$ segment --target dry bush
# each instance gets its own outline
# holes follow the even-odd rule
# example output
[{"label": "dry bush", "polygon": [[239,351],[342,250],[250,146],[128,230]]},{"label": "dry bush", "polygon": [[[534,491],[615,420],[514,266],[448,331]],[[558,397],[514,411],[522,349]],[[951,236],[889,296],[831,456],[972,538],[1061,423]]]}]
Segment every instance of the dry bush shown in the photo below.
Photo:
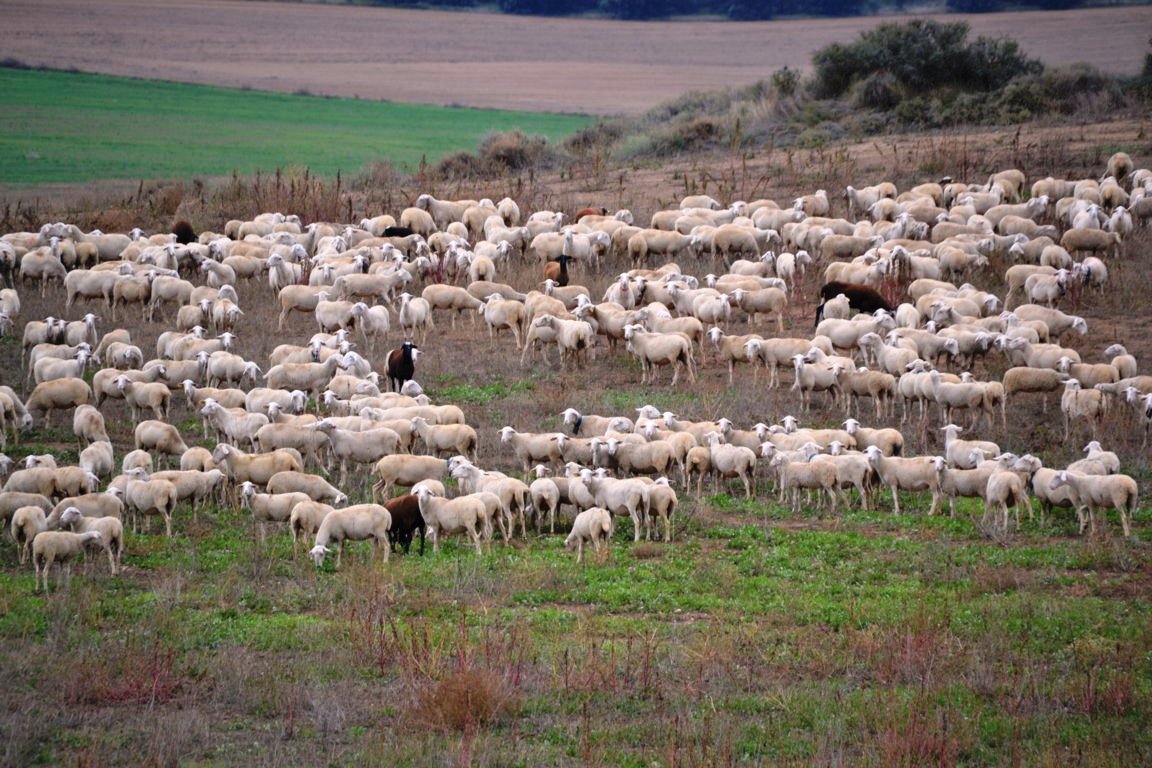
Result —
[{"label": "dry bush", "polygon": [[500,675],[487,669],[468,668],[451,674],[431,684],[420,693],[415,716],[428,726],[439,730],[472,731],[495,723],[514,706],[516,699],[515,693]]}]

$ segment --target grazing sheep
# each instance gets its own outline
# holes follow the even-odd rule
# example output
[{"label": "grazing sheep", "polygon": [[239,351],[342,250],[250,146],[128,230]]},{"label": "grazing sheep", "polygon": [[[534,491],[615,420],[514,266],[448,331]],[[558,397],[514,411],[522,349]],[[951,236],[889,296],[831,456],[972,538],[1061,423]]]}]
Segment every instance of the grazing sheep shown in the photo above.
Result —
[{"label": "grazing sheep", "polygon": [[75,533],[68,531],[45,531],[38,534],[32,543],[32,558],[35,569],[36,587],[38,592],[42,576],[44,591],[48,592],[48,577],[50,568],[54,562],[59,563],[63,569],[66,563],[81,552],[87,543],[101,539],[102,533],[98,530],[90,530],[83,533]]},{"label": "grazing sheep", "polygon": [[44,413],[45,426],[50,425],[52,411],[71,408],[90,403],[94,398],[92,390],[88,383],[79,378],[70,378],[47,381],[38,384],[25,402],[26,410],[33,413]]},{"label": "grazing sheep", "polygon": [[612,515],[604,508],[594,506],[579,513],[574,520],[571,532],[564,542],[565,548],[570,551],[576,550],[578,564],[582,562],[583,549],[585,541],[591,541],[594,551],[599,559],[601,551],[601,541],[603,540],[606,553],[613,533],[613,524]]},{"label": "grazing sheep", "polygon": [[390,552],[389,531],[391,524],[391,515],[384,506],[377,504],[361,504],[339,509],[335,509],[324,517],[316,534],[314,545],[310,552],[316,567],[321,567],[326,555],[332,551],[327,545],[332,542],[337,543],[337,553],[336,568],[340,567],[345,541],[373,540],[372,556],[374,561],[377,551],[383,550],[384,562],[388,561]]}]

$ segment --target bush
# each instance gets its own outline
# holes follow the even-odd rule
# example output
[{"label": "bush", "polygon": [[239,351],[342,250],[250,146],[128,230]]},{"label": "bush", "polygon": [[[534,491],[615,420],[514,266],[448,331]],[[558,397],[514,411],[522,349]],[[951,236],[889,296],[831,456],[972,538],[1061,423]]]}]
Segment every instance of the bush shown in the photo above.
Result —
[{"label": "bush", "polygon": [[819,50],[812,56],[815,68],[814,91],[819,98],[841,97],[855,82],[879,75],[890,77],[906,92],[923,92],[942,87],[953,87],[964,90],[989,90],[1000,87],[1016,76],[1041,73],[1043,67],[1038,61],[1024,57],[1016,41],[981,37],[970,43],[966,42],[969,28],[965,22],[940,23],[935,21],[918,19],[902,24],[887,23],[861,33],[859,41],[851,44],[833,44]]}]

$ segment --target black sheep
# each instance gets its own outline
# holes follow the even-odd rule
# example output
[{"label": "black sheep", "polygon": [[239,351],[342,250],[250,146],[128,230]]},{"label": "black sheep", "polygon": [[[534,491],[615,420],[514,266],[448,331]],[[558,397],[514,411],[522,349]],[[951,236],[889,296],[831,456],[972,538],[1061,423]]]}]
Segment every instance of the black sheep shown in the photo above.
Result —
[{"label": "black sheep", "polygon": [[399,392],[405,382],[414,378],[414,366],[420,355],[418,347],[412,342],[404,342],[401,346],[391,351],[387,359],[386,372],[393,390]]},{"label": "black sheep", "polygon": [[188,244],[197,242],[198,237],[190,223],[185,220],[179,220],[173,225],[172,232],[176,239],[176,242],[180,244]]},{"label": "black sheep", "polygon": [[382,237],[407,237],[415,233],[411,228],[396,226],[392,226],[390,227],[386,227],[381,234]]},{"label": "black sheep", "polygon": [[863,284],[834,281],[826,284],[819,291],[821,302],[817,309],[816,316],[816,326],[823,318],[824,302],[842,293],[848,298],[850,307],[858,312],[872,313],[879,309],[883,309],[893,314],[895,310],[875,288]]},{"label": "black sheep", "polygon": [[386,501],[384,505],[391,515],[391,526],[389,530],[390,544],[392,551],[396,551],[397,545],[401,546],[407,555],[414,536],[418,531],[420,537],[419,555],[424,555],[425,536],[426,526],[419,509],[418,496],[410,494]]}]

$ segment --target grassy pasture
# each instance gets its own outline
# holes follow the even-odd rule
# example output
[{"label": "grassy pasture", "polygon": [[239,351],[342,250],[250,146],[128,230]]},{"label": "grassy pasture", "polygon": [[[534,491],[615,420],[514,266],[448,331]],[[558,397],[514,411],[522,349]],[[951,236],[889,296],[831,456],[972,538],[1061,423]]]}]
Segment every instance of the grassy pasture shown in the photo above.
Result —
[{"label": "grassy pasture", "polygon": [[[1128,766],[1152,764],[1152,573],[1148,459],[1135,415],[1120,408],[1110,413],[1100,432],[1145,490],[1130,542],[1121,539],[1115,514],[1100,537],[1078,536],[1072,512],[1058,509],[1046,522],[1026,519],[1010,538],[994,542],[975,530],[980,504],[962,500],[956,517],[926,517],[927,495],[909,494],[895,517],[883,492],[878,511],[850,510],[830,519],[806,504],[798,515],[778,503],[762,476],[756,498],[745,501],[734,483],[697,499],[683,491],[672,543],[632,543],[630,522],[620,519],[608,560],[578,566],[560,547],[571,509],[553,535],[530,535],[477,558],[463,541],[449,539],[439,555],[394,555],[388,565],[369,562],[367,546],[350,543],[340,570],[295,559],[283,525],[259,541],[246,514],[223,507],[178,511],[170,540],[155,519],[127,535],[124,575],[111,579],[103,555],[91,554],[45,596],[37,593],[6,532],[0,542],[0,669],[5,672],[0,765],[805,766]],[[629,415],[646,402],[693,420],[729,415],[743,425],[797,411],[796,393],[754,384],[746,367],[728,388],[724,367],[710,361],[694,386],[639,386],[639,367],[625,352],[600,349],[587,369],[563,372],[536,359],[523,368],[506,334],[490,342],[482,325],[439,314],[417,374],[435,402],[458,402],[481,434],[480,465],[513,473],[519,468],[495,435],[504,423],[529,431],[556,431],[561,407]],[[1117,339],[1148,360],[1147,275],[1152,233],[1140,231],[1112,267],[1112,289],[1080,298],[1091,331],[1072,343],[1094,355]],[[1086,427],[1065,443],[1054,398],[1042,414],[1039,396],[1024,396],[986,436],[1015,451],[1036,450],[1049,466],[1080,458]],[[265,283],[241,284],[240,353],[261,362],[279,342],[304,342],[316,329],[313,318],[294,315],[285,333],[269,333],[277,315]],[[812,173],[829,189],[881,171],[854,167],[836,150],[781,167],[780,201],[814,188]],[[927,140],[891,146],[907,178],[968,166]],[[7,454],[54,453],[73,464],[77,450],[66,416],[57,415]],[[146,352],[171,324],[171,307],[144,323],[134,307],[117,318]],[[809,334],[817,276],[813,270],[802,280],[784,332]],[[131,419],[123,402],[103,407],[119,459],[131,446]],[[211,446],[180,392],[173,395],[171,419],[191,443]],[[939,452],[939,422],[904,425],[910,453]],[[45,298],[25,290],[23,320],[61,313],[62,291],[50,285]],[[0,380],[20,388],[18,335],[0,340]],[[598,273],[580,268],[575,277],[598,296],[625,264],[615,260]],[[539,281],[539,266],[510,265],[499,277],[525,290]],[[644,196],[667,193],[632,182],[620,202],[646,215]],[[844,415],[817,400],[806,426],[834,426]],[[1023,156],[1030,179],[1056,164],[1044,143],[1044,166]],[[1090,170],[1108,153],[1096,145],[1076,159]],[[366,499],[363,468],[347,489],[354,502]],[[1003,295],[1000,266],[979,281]],[[979,371],[998,377],[1005,362],[992,356]],[[93,307],[74,306],[64,314],[74,320]],[[688,262],[685,268],[700,275],[711,267]],[[1068,163],[1052,170],[1089,174]],[[380,366],[384,345],[368,358]],[[731,332],[751,332],[740,318]]]},{"label": "grassy pasture", "polygon": [[415,168],[423,157],[432,162],[455,150],[473,150],[486,134],[514,129],[556,140],[592,121],[584,116],[443,107],[285,94],[78,73],[2,68],[0,74],[0,180],[9,185],[95,181],[110,179],[214,177],[291,167],[308,167],[319,176],[354,173],[374,161],[389,161],[400,167]]}]

